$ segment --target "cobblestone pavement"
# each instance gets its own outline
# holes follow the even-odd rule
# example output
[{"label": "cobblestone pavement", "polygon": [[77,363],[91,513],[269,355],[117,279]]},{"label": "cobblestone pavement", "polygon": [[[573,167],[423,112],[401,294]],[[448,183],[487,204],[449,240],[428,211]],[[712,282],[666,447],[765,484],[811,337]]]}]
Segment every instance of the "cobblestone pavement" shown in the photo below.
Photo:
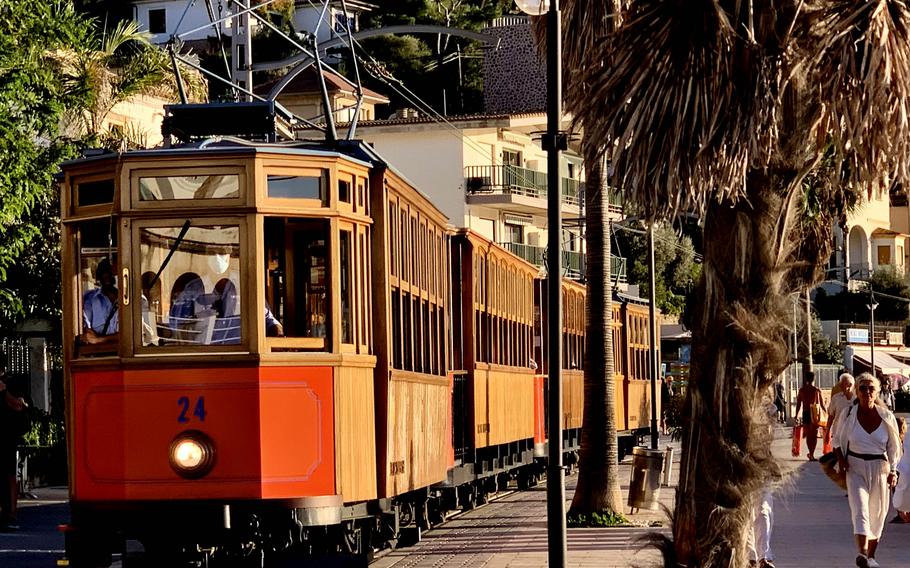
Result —
[{"label": "cobblestone pavement", "polygon": [[[463,514],[425,534],[421,542],[413,546],[393,551],[370,566],[376,568],[449,568],[461,567],[516,568],[543,567],[547,565],[546,487],[542,484],[532,490],[513,493],[475,510]],[[665,511],[639,511],[632,516],[627,508],[625,512],[637,524],[662,523],[662,527],[571,529],[567,532],[568,566],[578,568],[624,568],[632,566],[661,566],[660,553],[647,543],[650,535],[669,535]],[[631,477],[631,465],[629,461],[619,466],[624,499],[628,494],[628,482]],[[661,489],[660,500],[662,507],[671,507],[675,496],[675,484]],[[567,498],[571,499],[574,491],[576,475],[567,477]],[[673,482],[678,479],[678,450],[674,455]],[[668,439],[662,439],[660,447],[668,446]]]}]

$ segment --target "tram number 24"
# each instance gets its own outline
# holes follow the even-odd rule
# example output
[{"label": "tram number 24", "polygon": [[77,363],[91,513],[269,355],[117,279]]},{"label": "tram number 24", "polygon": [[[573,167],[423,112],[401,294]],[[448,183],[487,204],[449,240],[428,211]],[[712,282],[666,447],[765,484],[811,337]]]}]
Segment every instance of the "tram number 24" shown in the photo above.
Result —
[{"label": "tram number 24", "polygon": [[[178,399],[177,404],[179,411],[177,422],[182,424],[190,422],[195,416],[199,421],[204,422],[207,414],[205,408],[205,403],[203,395],[197,398],[194,406],[193,404],[192,406],[190,397],[183,396]],[[190,407],[193,406],[192,412],[190,415]]]}]

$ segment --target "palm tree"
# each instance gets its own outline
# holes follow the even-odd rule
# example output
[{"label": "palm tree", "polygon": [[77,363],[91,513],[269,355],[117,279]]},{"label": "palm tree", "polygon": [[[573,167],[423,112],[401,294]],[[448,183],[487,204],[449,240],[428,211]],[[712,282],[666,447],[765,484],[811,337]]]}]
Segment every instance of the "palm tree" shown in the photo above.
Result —
[{"label": "palm tree", "polygon": [[[905,181],[910,157],[910,16],[904,0],[629,0],[617,30],[589,47],[588,64],[567,74],[567,108],[584,126],[586,139],[597,141],[601,155],[611,148],[616,184],[650,221],[696,211],[704,218],[705,261],[694,318],[692,368],[684,415],[682,469],[674,514],[673,545],[667,547],[667,565],[704,566],[745,565],[745,540],[756,494],[777,471],[767,436],[759,425],[761,396],[787,364],[787,296],[820,282],[830,246],[830,229],[851,195],[882,190],[896,179]],[[579,18],[567,36],[601,33],[600,18]],[[613,4],[605,0],[584,3],[567,0],[566,12]],[[598,246],[589,230],[589,251]]]},{"label": "palm tree", "polygon": [[[53,52],[53,58],[68,78],[67,85],[71,91],[85,93],[89,102],[84,109],[76,110],[71,117],[72,136],[84,136],[95,139],[110,138],[110,133],[105,131],[105,122],[116,105],[139,95],[156,95],[169,100],[177,100],[178,92],[176,80],[172,72],[171,60],[166,52],[150,44],[147,33],[140,31],[136,21],[120,21],[113,30],[96,34],[88,46]],[[206,93],[206,84],[199,73],[182,67],[181,74],[190,97],[194,100],[204,100]],[[129,129],[124,134],[131,135]]]},{"label": "palm tree", "polygon": [[[621,513],[622,503],[618,472],[618,446],[616,429],[611,270],[608,185],[602,140],[583,135],[582,150],[586,175],[584,202],[585,211],[586,273],[584,403],[577,485],[568,514],[568,517],[590,517],[591,513]],[[571,79],[590,66],[599,66],[604,63],[594,58],[599,53],[594,49],[604,36],[612,32],[619,16],[621,0],[607,0],[603,2],[588,2],[581,0],[566,0],[562,7],[564,77]],[[537,18],[533,28],[540,47],[546,47],[546,18]]]}]

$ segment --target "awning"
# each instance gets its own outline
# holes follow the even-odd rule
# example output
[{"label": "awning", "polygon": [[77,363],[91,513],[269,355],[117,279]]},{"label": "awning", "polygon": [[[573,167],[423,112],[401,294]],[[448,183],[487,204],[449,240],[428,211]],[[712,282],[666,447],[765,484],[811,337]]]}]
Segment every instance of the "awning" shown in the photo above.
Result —
[{"label": "awning", "polygon": [[[900,354],[900,358],[892,357],[890,353],[883,349],[875,349],[874,356],[875,368],[885,374],[897,374],[910,376],[910,362],[903,361],[905,354]],[[854,348],[853,357],[868,367],[871,367],[870,362],[872,358],[869,349],[862,349]]]}]

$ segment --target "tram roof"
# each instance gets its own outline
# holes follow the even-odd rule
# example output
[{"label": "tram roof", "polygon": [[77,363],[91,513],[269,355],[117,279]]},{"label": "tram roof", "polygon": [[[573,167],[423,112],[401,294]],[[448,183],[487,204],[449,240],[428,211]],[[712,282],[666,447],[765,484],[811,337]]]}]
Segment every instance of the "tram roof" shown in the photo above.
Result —
[{"label": "tram roof", "polygon": [[97,162],[112,161],[128,158],[199,156],[203,154],[220,155],[239,155],[274,154],[307,157],[341,158],[368,167],[384,167],[406,183],[438,210],[434,201],[405,175],[363,140],[343,140],[332,143],[319,141],[298,141],[271,143],[249,141],[231,137],[215,137],[206,140],[165,148],[144,149],[119,152],[104,150],[88,150],[83,157],[65,161],[60,164],[61,169]]},{"label": "tram roof", "polygon": [[214,138],[207,140],[165,148],[142,149],[120,152],[101,150],[87,150],[85,156],[60,163],[62,168],[90,163],[128,158],[136,158],[214,155],[233,154],[237,155],[280,154],[298,156],[341,158],[369,167],[375,165],[377,161],[390,167],[383,159],[373,152],[374,158],[353,145],[363,145],[359,140],[353,143],[343,143],[346,147],[333,147],[323,143],[315,142],[303,143],[299,142],[279,143],[254,142],[236,139]]}]

